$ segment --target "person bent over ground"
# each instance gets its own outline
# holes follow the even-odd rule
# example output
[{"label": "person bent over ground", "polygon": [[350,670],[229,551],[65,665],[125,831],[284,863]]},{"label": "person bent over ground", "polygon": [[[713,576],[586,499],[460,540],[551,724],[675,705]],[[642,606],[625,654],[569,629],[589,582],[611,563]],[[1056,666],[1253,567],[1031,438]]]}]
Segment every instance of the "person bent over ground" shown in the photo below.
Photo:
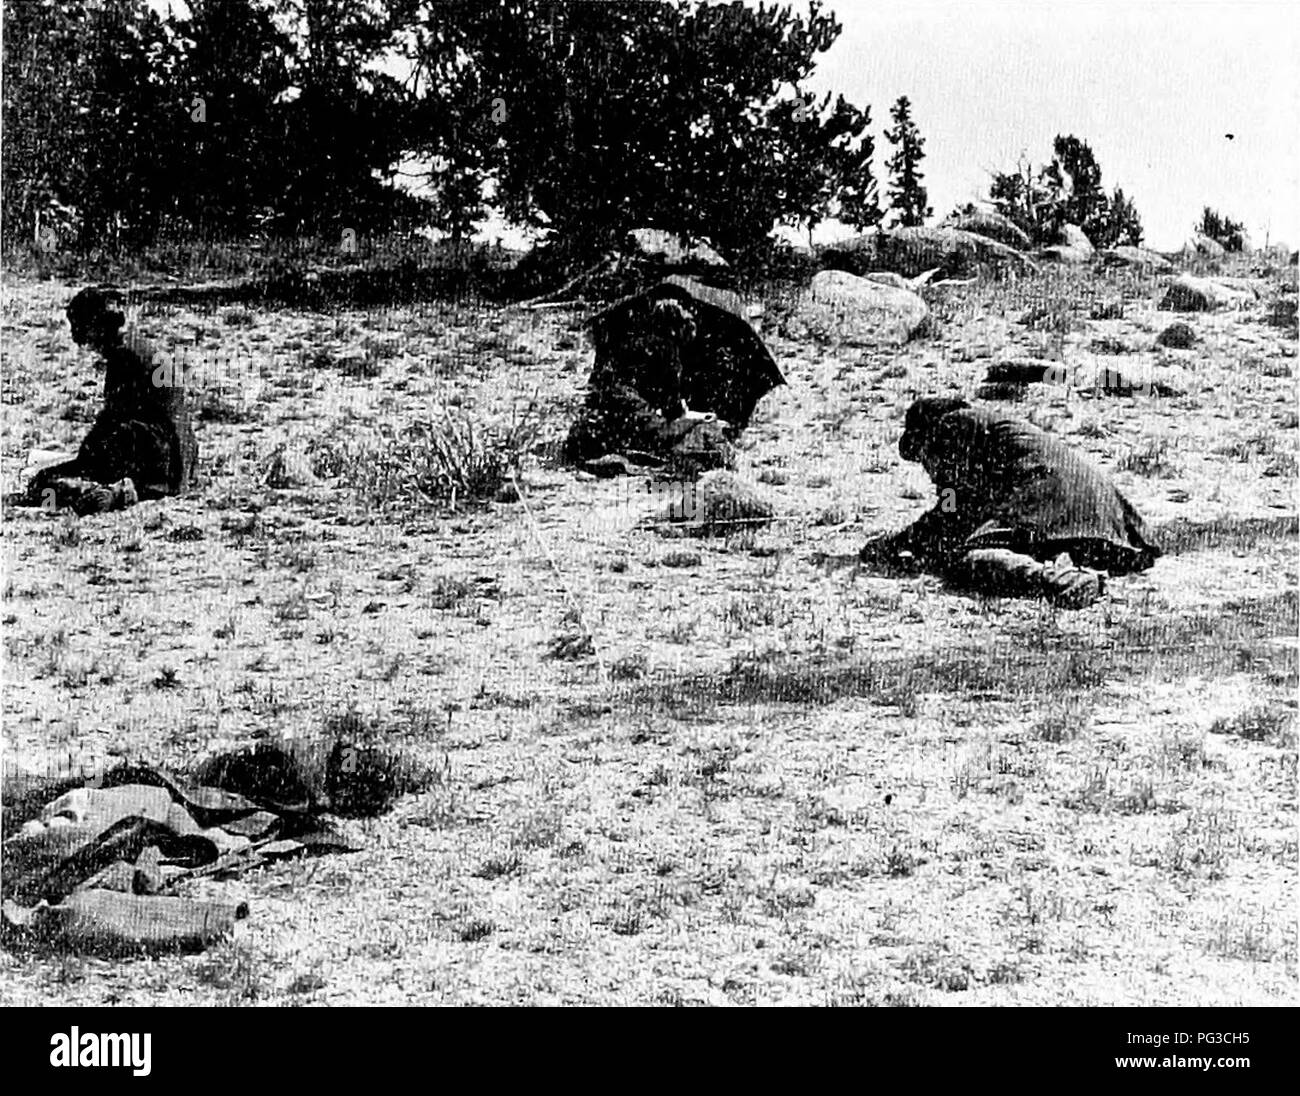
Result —
[{"label": "person bent over ground", "polygon": [[74,342],[98,352],[105,366],[104,404],[74,459],[38,471],[19,500],[22,504],[49,507],[69,507],[82,514],[119,508],[139,500],[179,494],[192,485],[197,461],[197,445],[190,422],[180,378],[160,369],[150,349],[140,339],[123,339],[124,314],[112,306],[116,295],[91,287],[78,292],[66,308]]},{"label": "person bent over ground", "polygon": [[667,282],[608,309],[592,322],[596,356],[585,405],[564,442],[563,459],[600,471],[602,463],[676,465],[676,470],[696,473],[734,463],[733,443],[748,424],[759,398],[785,381],[768,350],[743,318],[696,296],[681,285]]},{"label": "person bent over ground", "polygon": [[1071,448],[1035,426],[972,407],[961,399],[922,398],[909,407],[899,448],[904,459],[921,463],[937,489],[938,503],[904,531],[871,539],[860,551],[862,563],[894,567],[914,565],[938,571],[953,582],[988,594],[1040,596],[1070,608],[1091,604],[1104,591],[1104,577],[1149,569],[1161,554],[1135,509],[1104,473]]}]

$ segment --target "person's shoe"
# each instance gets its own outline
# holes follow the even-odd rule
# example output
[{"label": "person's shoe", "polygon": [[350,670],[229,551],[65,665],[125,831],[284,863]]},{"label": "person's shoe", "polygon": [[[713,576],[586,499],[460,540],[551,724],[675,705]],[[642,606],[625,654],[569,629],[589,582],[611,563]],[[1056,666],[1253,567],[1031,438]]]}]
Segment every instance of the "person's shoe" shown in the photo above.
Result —
[{"label": "person's shoe", "polygon": [[112,484],[89,484],[82,490],[74,494],[70,507],[80,516],[117,510],[134,505],[139,502],[137,490],[131,478],[127,477]]},{"label": "person's shoe", "polygon": [[1044,564],[1040,579],[1043,589],[1043,596],[1050,602],[1061,607],[1074,609],[1086,607],[1096,602],[1105,591],[1105,572],[1078,567],[1064,554],[1051,563]]}]

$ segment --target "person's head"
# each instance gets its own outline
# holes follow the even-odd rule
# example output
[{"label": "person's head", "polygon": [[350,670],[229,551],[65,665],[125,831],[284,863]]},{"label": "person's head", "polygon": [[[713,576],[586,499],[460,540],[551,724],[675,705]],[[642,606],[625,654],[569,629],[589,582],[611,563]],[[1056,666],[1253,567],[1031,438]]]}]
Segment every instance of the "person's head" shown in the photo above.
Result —
[{"label": "person's head", "polygon": [[73,340],[80,345],[102,350],[117,344],[121,339],[121,330],[125,322],[125,314],[113,305],[120,304],[120,298],[115,292],[89,287],[77,293],[68,304],[66,310]]},{"label": "person's head", "polygon": [[696,324],[693,314],[683,302],[670,298],[663,298],[653,302],[651,308],[649,330],[650,337],[656,341],[672,346],[679,350],[694,339],[696,334]]},{"label": "person's head", "polygon": [[697,330],[695,318],[688,305],[679,300],[668,297],[653,301],[645,331],[647,349],[656,365],[657,375],[655,387],[661,389],[664,403],[662,411],[670,419],[680,412],[683,375],[683,353],[696,336]]},{"label": "person's head", "polygon": [[964,399],[950,397],[925,397],[915,400],[906,413],[904,432],[899,442],[900,455],[906,460],[917,461],[921,459],[924,448],[938,422],[947,414],[970,406]]}]

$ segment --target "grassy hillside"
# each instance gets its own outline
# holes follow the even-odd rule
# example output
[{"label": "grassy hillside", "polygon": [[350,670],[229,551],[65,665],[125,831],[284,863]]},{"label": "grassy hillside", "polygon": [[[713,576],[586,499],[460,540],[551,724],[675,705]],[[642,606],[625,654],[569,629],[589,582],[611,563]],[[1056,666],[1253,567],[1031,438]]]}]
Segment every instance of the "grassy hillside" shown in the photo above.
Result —
[{"label": "grassy hillside", "polygon": [[[467,302],[341,313],[145,307],[139,326],[192,367],[205,483],[199,494],[90,519],[6,510],[4,747],[8,766],[89,768],[123,754],[180,767],[216,748],[311,730],[350,710],[439,771],[437,784],[378,820],[352,824],[366,851],[277,866],[228,885],[253,905],[235,940],[203,955],[133,964],[0,953],[0,1003],[438,1003],[1277,1004],[1296,1001],[1296,339],[1257,308],[1190,318],[1202,341],[1191,351],[1157,349],[1162,283],[1089,274],[930,289],[931,330],[905,347],[861,350],[810,340],[774,291],[761,332],[792,383],[766,398],[744,442],[741,468],[773,497],[780,517],[767,529],[709,541],[675,539],[648,519],[664,499],[642,481],[597,481],[557,465],[551,455],[579,403],[591,359],[582,308],[504,309]],[[929,577],[887,580],[836,565],[873,531],[902,525],[931,502],[925,474],[896,453],[904,408],[919,393],[975,393],[988,365],[1013,358],[1151,368],[1179,396],[1121,396],[1034,384],[1013,407],[1108,467],[1170,551],[1149,573],[1113,581],[1109,597],[1084,612],[960,596]],[[73,448],[98,407],[100,377],[70,342],[61,308],[75,285],[21,279],[5,295],[3,453],[7,490],[34,446]],[[448,420],[522,456],[517,488],[475,506],[402,471]],[[319,480],[280,475],[284,453],[301,453]]]}]

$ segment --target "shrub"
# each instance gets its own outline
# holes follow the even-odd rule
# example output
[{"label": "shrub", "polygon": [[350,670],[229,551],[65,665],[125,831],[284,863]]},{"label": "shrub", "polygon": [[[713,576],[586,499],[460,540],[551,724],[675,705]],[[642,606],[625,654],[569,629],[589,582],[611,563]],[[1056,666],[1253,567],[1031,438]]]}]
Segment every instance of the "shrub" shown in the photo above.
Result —
[{"label": "shrub", "polygon": [[494,497],[520,468],[523,457],[536,437],[538,425],[531,405],[507,424],[482,427],[463,411],[446,409],[439,416],[361,438],[346,437],[325,444],[318,464],[336,474],[368,504],[380,506],[397,502],[451,504],[485,501]]}]

